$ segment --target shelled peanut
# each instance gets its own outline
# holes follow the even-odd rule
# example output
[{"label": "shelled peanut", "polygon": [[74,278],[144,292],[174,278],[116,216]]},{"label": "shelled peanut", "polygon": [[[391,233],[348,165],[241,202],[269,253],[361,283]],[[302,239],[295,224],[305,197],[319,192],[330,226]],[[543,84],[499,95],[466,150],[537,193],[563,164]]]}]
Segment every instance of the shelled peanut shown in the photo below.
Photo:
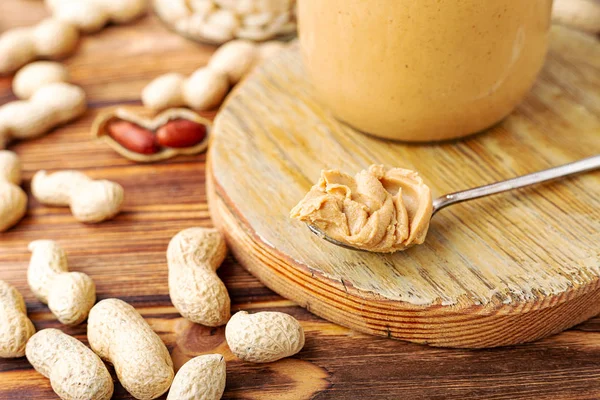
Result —
[{"label": "shelled peanut", "polygon": [[128,159],[140,162],[150,162],[162,160],[181,154],[195,154],[205,150],[207,146],[210,122],[191,111],[186,109],[171,109],[151,119],[144,118],[126,109],[116,109],[100,115],[95,121],[92,130],[95,137],[104,139],[113,149]]},{"label": "shelled peanut", "polygon": [[220,105],[231,87],[235,85],[259,63],[281,49],[285,45],[275,41],[262,44],[256,44],[246,40],[234,40],[220,47],[212,56],[207,66],[200,68],[187,77],[178,73],[168,73],[154,79],[143,90],[141,96],[143,105],[153,110],[161,110],[173,107],[181,107],[185,106],[200,111],[212,109]]},{"label": "shelled peanut", "polygon": [[5,148],[10,141],[29,139],[41,136],[57,126],[68,122],[82,115],[87,109],[85,92],[78,86],[68,83],[69,75],[65,68],[60,63],[43,61],[30,64],[18,71],[13,80],[13,93],[22,100],[10,102],[0,107],[0,149]]},{"label": "shelled peanut", "polygon": [[263,41],[281,35],[288,35],[296,32],[296,23],[295,0],[182,0],[154,0],[154,9],[158,16],[172,29],[182,35],[191,39],[216,44],[220,44],[236,38]]},{"label": "shelled peanut", "polygon": [[0,150],[0,232],[5,231],[13,226],[22,219],[26,212],[28,200],[27,196],[20,186],[21,180],[21,166],[19,158],[15,153],[5,150]]}]

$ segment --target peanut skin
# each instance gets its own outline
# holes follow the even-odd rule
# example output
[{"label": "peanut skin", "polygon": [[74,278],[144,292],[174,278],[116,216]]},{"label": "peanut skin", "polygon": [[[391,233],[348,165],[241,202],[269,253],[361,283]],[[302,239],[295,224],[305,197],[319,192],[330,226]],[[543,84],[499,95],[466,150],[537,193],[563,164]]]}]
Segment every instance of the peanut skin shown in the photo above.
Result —
[{"label": "peanut skin", "polygon": [[191,147],[201,142],[206,136],[207,131],[205,126],[196,122],[183,119],[176,119],[168,122],[157,130],[156,137],[157,142],[164,147],[181,148]]},{"label": "peanut skin", "polygon": [[160,150],[155,140],[155,136],[153,132],[128,121],[116,120],[108,124],[107,129],[111,137],[125,148],[140,154],[154,154]]},{"label": "peanut skin", "polygon": [[185,363],[178,371],[174,379],[168,394],[167,400],[216,400],[220,399],[224,391],[226,382],[226,365],[223,356],[219,354],[209,354],[196,357]]},{"label": "peanut skin", "polygon": [[62,400],[84,400],[88,399],[101,400],[109,400],[112,396],[114,388],[112,379],[106,367],[99,357],[81,342],[57,329],[44,329],[32,336],[26,347],[26,355],[28,360],[39,373],[50,379],[52,388]]},{"label": "peanut skin", "polygon": [[25,356],[25,347],[28,340],[35,332],[35,328],[26,313],[26,306],[22,296],[13,286],[4,281],[0,280],[0,358],[13,358]]},{"label": "peanut skin", "polygon": [[230,316],[230,299],[226,287],[216,273],[217,268],[221,265],[226,255],[227,250],[225,242],[221,233],[214,229],[204,228],[189,228],[180,232],[170,240],[167,252],[167,258],[169,270],[169,291],[171,299],[175,307],[183,317],[193,322],[207,326],[220,326],[226,323]]},{"label": "peanut skin", "polygon": [[303,348],[305,341],[304,331],[298,321],[290,315],[279,312],[259,312],[251,315],[244,311],[240,311],[231,318],[226,327],[225,333],[227,342],[232,352],[239,358],[245,361],[257,363],[272,362],[296,354]]},{"label": "peanut skin", "polygon": [[194,121],[183,119],[175,119],[169,121],[157,129],[156,135],[150,130],[125,120],[115,120],[110,122],[106,128],[108,133],[115,141],[128,150],[141,154],[155,154],[160,150],[160,146],[174,148],[186,148],[191,147],[201,142],[206,136],[207,131],[205,126]]},{"label": "peanut skin", "polygon": [[[191,110],[183,108],[171,108],[151,118],[146,117],[126,108],[117,108],[98,114],[92,126],[92,133],[94,137],[103,141],[119,154],[130,160],[138,162],[156,162],[172,158],[181,155],[197,154],[206,150],[210,131],[211,121],[200,116]],[[156,149],[152,154],[146,154],[139,152],[151,148],[151,140]],[[114,128],[115,123],[120,121],[126,122],[126,124],[118,124],[117,130],[122,128],[124,132],[117,132]]]},{"label": "peanut skin", "polygon": [[87,335],[92,350],[103,359],[113,364],[119,380],[125,389],[134,397],[141,400],[154,399],[160,396],[167,391],[171,384],[174,376],[173,363],[166,347],[159,337],[136,310],[130,305],[121,300],[115,298],[102,300],[93,307],[89,314]]}]

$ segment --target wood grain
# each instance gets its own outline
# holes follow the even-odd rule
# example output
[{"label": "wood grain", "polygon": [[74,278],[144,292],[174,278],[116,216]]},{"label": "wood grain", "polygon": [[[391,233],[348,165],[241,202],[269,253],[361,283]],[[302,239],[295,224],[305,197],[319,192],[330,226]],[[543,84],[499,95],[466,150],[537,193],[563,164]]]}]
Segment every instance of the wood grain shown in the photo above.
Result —
[{"label": "wood grain", "polygon": [[321,169],[338,168],[352,175],[374,163],[417,170],[436,196],[540,170],[600,153],[600,47],[594,38],[557,26],[552,30],[550,51],[543,71],[531,93],[511,116],[491,130],[463,141],[432,145],[410,145],[380,140],[361,133],[337,121],[315,98],[295,46],[268,62],[238,86],[215,120],[213,143],[210,150],[210,172],[214,190],[209,190],[209,203],[217,223],[228,235],[234,253],[242,264],[270,288],[327,319],[364,332],[439,346],[472,347],[492,347],[534,340],[575,325],[600,312],[600,174],[594,173],[462,204],[435,215],[425,244],[390,255],[351,251],[329,244],[311,233],[302,222],[289,220],[289,211],[319,178]]},{"label": "wood grain", "polygon": [[[223,329],[210,329],[188,323],[178,315],[168,299],[165,247],[173,234],[189,226],[211,226],[206,201],[204,155],[178,158],[160,164],[138,165],[121,158],[102,144],[90,140],[89,128],[96,114],[115,104],[138,104],[139,91],[148,80],[170,69],[188,73],[205,63],[214,49],[189,43],[166,30],[151,16],[129,26],[110,28],[96,35],[85,38],[78,53],[66,61],[71,72],[87,92],[92,109],[81,120],[55,131],[45,138],[12,146],[24,160],[27,192],[31,175],[39,169],[77,168],[97,177],[107,177],[123,184],[127,193],[124,212],[116,220],[95,226],[82,225],[75,222],[66,209],[43,207],[31,199],[27,218],[15,228],[0,236],[0,277],[16,285],[26,298],[30,315],[38,329],[56,327],[86,342],[86,325],[73,328],[62,327],[26,287],[25,273],[29,258],[26,246],[29,241],[44,238],[56,239],[67,250],[71,270],[88,272],[97,283],[99,299],[116,296],[132,303],[144,315],[168,346],[177,366],[195,355],[216,351],[228,357],[226,399],[436,399],[558,399],[600,399],[600,345],[600,318],[595,318],[574,329],[532,344],[481,351],[445,350],[361,334],[323,320],[270,291],[230,257],[219,271],[231,294],[234,310],[276,310],[290,313],[300,320],[307,333],[305,349],[292,359],[266,365],[252,365],[233,360],[225,343]],[[0,400],[55,399],[48,380],[33,370],[25,359],[0,360]],[[0,29],[34,23],[46,13],[38,0],[0,0]],[[9,78],[0,78],[0,105],[13,98]],[[115,399],[132,399],[117,382]]]}]

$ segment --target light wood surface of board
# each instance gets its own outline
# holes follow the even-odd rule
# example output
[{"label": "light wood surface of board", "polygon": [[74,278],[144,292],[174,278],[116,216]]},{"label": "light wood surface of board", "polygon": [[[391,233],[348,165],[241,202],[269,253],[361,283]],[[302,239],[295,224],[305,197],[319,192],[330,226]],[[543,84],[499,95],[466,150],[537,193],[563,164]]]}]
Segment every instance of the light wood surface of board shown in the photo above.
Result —
[{"label": "light wood surface of board", "polygon": [[462,141],[433,145],[411,145],[389,142],[362,134],[337,121],[316,101],[304,72],[296,44],[256,71],[232,95],[217,117],[209,160],[213,190],[208,193],[213,216],[228,236],[235,255],[255,275],[269,287],[328,320],[365,332],[439,346],[488,347],[513,344],[537,339],[577,324],[600,312],[600,174],[594,173],[458,205],[442,211],[433,218],[426,243],[389,256],[348,250],[327,243],[311,233],[303,223],[288,219],[289,211],[318,179],[321,169],[335,168],[353,174],[373,163],[418,170],[436,196],[544,169],[600,153],[600,47],[594,38],[557,26],[552,29],[551,47],[546,64],[531,93],[512,115],[493,129]]},{"label": "light wood surface of board", "polygon": [[[112,27],[83,39],[77,54],[64,61],[76,81],[85,89],[91,109],[80,120],[54,131],[44,138],[11,146],[22,158],[25,170],[25,188],[28,193],[31,176],[39,169],[76,168],[93,176],[117,180],[126,188],[124,211],[113,221],[91,226],[76,223],[67,209],[43,207],[31,198],[27,216],[18,226],[0,235],[0,278],[14,284],[25,297],[30,315],[37,329],[58,328],[87,343],[85,324],[75,327],[63,327],[33,295],[26,284],[26,270],[30,255],[26,247],[30,241],[45,238],[57,240],[67,251],[71,270],[88,273],[97,284],[98,298],[119,297],[134,305],[166,343],[177,367],[197,354],[216,352],[224,354],[227,361],[227,385],[223,399],[267,400],[334,399],[390,399],[511,400],[520,399],[591,400],[600,398],[599,348],[600,318],[596,317],[566,332],[530,344],[478,351],[436,348],[362,334],[322,319],[269,290],[229,256],[219,272],[231,295],[233,310],[272,310],[286,312],[299,319],[306,332],[307,340],[303,351],[293,358],[266,365],[252,365],[235,360],[226,346],[223,328],[212,329],[189,323],[179,316],[169,301],[165,253],[170,238],[180,230],[192,226],[211,226],[206,200],[204,155],[180,157],[158,164],[140,165],[125,160],[102,143],[90,140],[90,128],[95,115],[116,104],[139,104],[139,92],[150,79],[170,70],[187,73],[206,63],[214,49],[185,41],[167,30],[152,16],[126,26]],[[0,359],[0,400],[57,399],[48,382],[25,359]],[[40,0],[0,0],[0,30],[35,23],[47,14]],[[10,91],[11,76],[0,79],[0,105],[15,98]],[[116,390],[113,399],[133,399],[115,380]]]}]

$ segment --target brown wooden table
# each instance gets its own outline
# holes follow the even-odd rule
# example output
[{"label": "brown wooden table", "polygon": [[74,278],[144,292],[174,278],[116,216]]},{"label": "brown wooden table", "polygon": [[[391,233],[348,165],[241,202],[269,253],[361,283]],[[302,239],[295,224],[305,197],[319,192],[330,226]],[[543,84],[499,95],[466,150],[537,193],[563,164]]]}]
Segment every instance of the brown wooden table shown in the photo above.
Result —
[{"label": "brown wooden table", "polygon": [[[87,91],[90,109],[83,118],[40,139],[11,146],[21,156],[25,170],[25,188],[29,192],[29,180],[38,169],[79,169],[93,176],[119,181],[126,189],[124,211],[114,220],[97,225],[82,225],[74,221],[67,209],[42,207],[31,197],[27,216],[19,225],[0,236],[0,278],[14,284],[25,296],[30,316],[38,329],[56,327],[86,342],[86,324],[72,328],[61,326],[41,303],[34,298],[26,283],[26,269],[29,261],[28,242],[37,239],[55,239],[66,249],[71,269],[88,273],[97,283],[98,298],[119,297],[135,306],[168,345],[177,367],[193,356],[209,352],[223,353],[227,360],[227,386],[224,398],[255,399],[600,399],[600,318],[593,319],[573,329],[536,343],[506,348],[472,351],[434,348],[363,335],[320,319],[270,291],[229,257],[220,272],[231,294],[234,310],[278,310],[290,313],[301,321],[307,336],[305,349],[295,357],[270,364],[254,365],[235,360],[224,341],[224,328],[207,328],[192,324],[180,317],[170,303],[167,286],[166,246],[173,235],[189,226],[211,226],[205,195],[205,155],[178,158],[159,164],[141,165],[126,161],[103,144],[90,140],[90,123],[101,109],[119,104],[139,104],[140,89],[152,78],[167,71],[190,72],[205,64],[214,48],[189,42],[169,32],[152,16],[128,26],[115,26],[82,40],[77,54],[65,61],[75,81]],[[32,369],[25,358],[0,360],[0,399],[56,399],[48,381]],[[35,23],[46,14],[41,1],[25,0],[0,0],[0,29]],[[0,104],[13,100],[10,77],[0,78]],[[115,399],[131,398],[116,381]]]}]

